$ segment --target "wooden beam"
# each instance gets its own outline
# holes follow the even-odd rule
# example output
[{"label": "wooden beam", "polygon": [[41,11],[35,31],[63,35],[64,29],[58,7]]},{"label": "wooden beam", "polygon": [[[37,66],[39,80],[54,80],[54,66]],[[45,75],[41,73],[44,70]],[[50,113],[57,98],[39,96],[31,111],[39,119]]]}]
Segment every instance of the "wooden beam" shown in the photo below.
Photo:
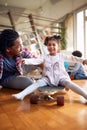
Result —
[{"label": "wooden beam", "polygon": [[31,13],[28,17],[29,19],[32,30],[34,33],[37,38],[36,28],[35,27],[34,21]]},{"label": "wooden beam", "polygon": [[11,11],[10,11],[6,14],[8,14],[10,21],[11,24],[14,30],[16,30],[14,19],[11,13]]},{"label": "wooden beam", "polygon": [[50,20],[56,21],[57,19],[50,18],[42,16],[37,15],[33,15],[34,17],[38,17]]},{"label": "wooden beam", "polygon": [[0,24],[0,27],[9,28],[14,28],[12,26],[4,25]]}]

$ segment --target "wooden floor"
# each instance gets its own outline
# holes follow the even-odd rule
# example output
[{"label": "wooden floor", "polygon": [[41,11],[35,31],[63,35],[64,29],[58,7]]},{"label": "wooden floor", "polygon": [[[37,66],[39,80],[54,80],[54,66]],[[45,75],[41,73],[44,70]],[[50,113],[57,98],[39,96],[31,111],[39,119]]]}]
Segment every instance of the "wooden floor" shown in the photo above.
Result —
[{"label": "wooden floor", "polygon": [[[29,96],[28,96],[22,101],[18,101],[12,98],[11,95],[12,94],[17,92],[19,91],[7,89],[1,89],[0,92],[0,130],[87,130],[87,105],[85,104],[80,96],[74,93],[69,90],[64,96],[65,98],[65,102],[64,106],[58,106],[57,107],[56,102],[47,103],[49,102],[41,102],[37,105],[31,105],[29,102]],[[87,80],[76,80],[78,81],[73,81],[75,82],[82,87],[86,88],[87,86]]]}]

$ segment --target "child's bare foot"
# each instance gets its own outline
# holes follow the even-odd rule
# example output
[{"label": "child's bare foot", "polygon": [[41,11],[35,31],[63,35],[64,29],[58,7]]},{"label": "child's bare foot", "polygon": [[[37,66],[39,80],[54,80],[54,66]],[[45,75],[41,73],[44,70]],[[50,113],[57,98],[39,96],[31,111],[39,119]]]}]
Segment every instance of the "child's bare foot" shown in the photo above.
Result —
[{"label": "child's bare foot", "polygon": [[74,80],[75,78],[73,74],[70,75],[71,80]]},{"label": "child's bare foot", "polygon": [[69,88],[67,87],[64,89],[67,91],[69,91]]}]

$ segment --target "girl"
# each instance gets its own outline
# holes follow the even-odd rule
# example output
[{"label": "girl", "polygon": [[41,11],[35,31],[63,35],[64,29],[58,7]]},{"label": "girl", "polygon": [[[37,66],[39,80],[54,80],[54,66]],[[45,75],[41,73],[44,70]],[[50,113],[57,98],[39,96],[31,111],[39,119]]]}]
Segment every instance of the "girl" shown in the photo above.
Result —
[{"label": "girl", "polygon": [[65,69],[64,65],[64,61],[69,61],[78,62],[82,63],[87,64],[87,60],[84,60],[80,58],[73,56],[67,56],[64,54],[59,53],[58,50],[59,45],[59,41],[56,37],[52,36],[54,37],[49,37],[47,43],[47,48],[49,52],[49,54],[48,54],[36,59],[35,58],[27,59],[23,59],[25,60],[25,64],[30,65],[37,65],[43,63],[44,65],[43,70],[43,74],[42,78],[38,80],[27,88],[25,89],[21,92],[17,94],[15,94],[11,95],[17,99],[22,100],[23,100],[25,96],[35,91],[37,88],[47,86],[47,85],[52,86],[58,87],[59,84],[65,87],[65,88],[67,87],[71,89],[73,91],[77,93],[87,99],[87,92],[86,92],[81,88],[70,80],[69,76]]}]

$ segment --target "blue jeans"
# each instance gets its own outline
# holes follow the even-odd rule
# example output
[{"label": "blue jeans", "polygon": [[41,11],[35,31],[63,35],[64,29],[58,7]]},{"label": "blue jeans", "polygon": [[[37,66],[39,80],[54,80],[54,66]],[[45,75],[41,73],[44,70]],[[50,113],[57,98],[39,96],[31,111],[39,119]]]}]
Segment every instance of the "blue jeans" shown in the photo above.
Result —
[{"label": "blue jeans", "polygon": [[75,74],[75,79],[87,79],[87,76],[84,74]]}]

